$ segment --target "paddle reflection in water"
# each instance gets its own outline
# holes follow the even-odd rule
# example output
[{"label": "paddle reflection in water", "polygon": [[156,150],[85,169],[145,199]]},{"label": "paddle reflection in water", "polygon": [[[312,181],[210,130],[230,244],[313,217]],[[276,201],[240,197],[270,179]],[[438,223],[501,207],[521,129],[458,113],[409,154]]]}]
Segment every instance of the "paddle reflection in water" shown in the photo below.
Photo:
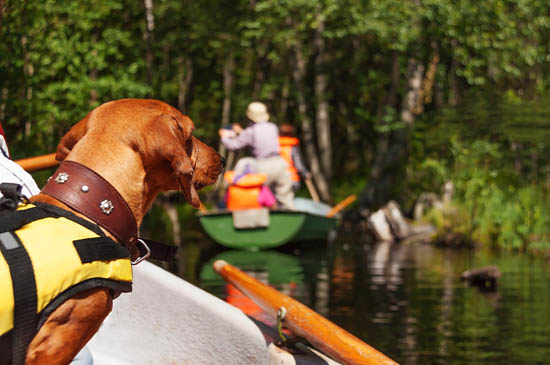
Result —
[{"label": "paddle reflection in water", "polygon": [[275,288],[286,295],[309,302],[309,290],[304,279],[304,273],[299,259],[295,256],[275,251],[261,251],[253,252],[234,250],[222,252],[206,262],[201,268],[200,273],[201,286],[239,308],[249,315],[268,324],[274,325],[274,320],[263,312],[260,307],[230,284],[226,284],[220,276],[213,271],[212,264],[217,260],[223,260],[239,268],[256,279]]}]

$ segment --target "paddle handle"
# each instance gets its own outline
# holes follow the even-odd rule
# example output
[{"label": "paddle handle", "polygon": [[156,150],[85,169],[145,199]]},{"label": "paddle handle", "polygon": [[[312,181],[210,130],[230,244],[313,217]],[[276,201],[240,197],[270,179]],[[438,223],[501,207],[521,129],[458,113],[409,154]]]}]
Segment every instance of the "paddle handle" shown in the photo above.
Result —
[{"label": "paddle handle", "polygon": [[314,346],[335,360],[343,364],[397,364],[395,362],[380,352],[322,316],[295,300],[260,282],[233,266],[222,260],[217,260],[213,265],[214,269],[224,280],[233,285],[259,305],[265,311],[276,318],[278,309],[285,306],[286,312],[284,320],[285,326],[295,334],[305,338]]},{"label": "paddle handle", "polygon": [[27,158],[16,160],[14,161],[18,164],[25,170],[29,172],[53,167],[58,165],[59,163],[55,158],[55,153],[51,153],[49,154],[43,155]]},{"label": "paddle handle", "polygon": [[326,216],[330,218],[343,209],[352,203],[357,199],[357,197],[354,193],[340,202],[331,209],[326,215]]},{"label": "paddle handle", "polygon": [[305,182],[309,192],[314,202],[319,202],[320,200],[319,196],[312,181],[311,182],[311,178],[305,178]]}]

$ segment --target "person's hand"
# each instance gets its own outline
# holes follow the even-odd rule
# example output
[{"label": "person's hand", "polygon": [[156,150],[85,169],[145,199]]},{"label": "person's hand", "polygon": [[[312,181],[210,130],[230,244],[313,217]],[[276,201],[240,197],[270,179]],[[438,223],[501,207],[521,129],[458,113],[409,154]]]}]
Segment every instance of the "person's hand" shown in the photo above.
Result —
[{"label": "person's hand", "polygon": [[223,138],[229,138],[237,136],[233,130],[229,130],[224,128],[220,128],[218,132],[220,137]]},{"label": "person's hand", "polygon": [[235,133],[240,134],[243,130],[243,128],[237,123],[233,123],[232,125],[232,129]]},{"label": "person's hand", "polygon": [[308,180],[310,180],[312,178],[312,174],[309,172],[308,171],[305,175],[305,179]]}]

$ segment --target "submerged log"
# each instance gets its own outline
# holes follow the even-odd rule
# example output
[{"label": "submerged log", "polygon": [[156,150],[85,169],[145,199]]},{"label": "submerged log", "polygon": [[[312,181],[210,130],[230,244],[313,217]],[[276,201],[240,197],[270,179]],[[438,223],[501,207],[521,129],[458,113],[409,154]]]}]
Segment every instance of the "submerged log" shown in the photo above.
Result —
[{"label": "submerged log", "polygon": [[486,267],[478,268],[465,271],[461,274],[462,280],[466,281],[469,285],[479,287],[483,289],[495,289],[498,285],[498,281],[502,274],[497,266],[492,265]]}]

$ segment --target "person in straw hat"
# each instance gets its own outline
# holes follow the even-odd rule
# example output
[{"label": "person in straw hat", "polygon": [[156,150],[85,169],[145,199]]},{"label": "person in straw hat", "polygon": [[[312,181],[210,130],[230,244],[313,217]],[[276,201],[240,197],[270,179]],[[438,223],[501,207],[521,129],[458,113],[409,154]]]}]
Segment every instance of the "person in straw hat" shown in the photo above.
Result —
[{"label": "person in straw hat", "polygon": [[266,105],[256,101],[249,104],[245,113],[248,119],[253,123],[244,129],[238,124],[234,123],[231,130],[222,128],[218,131],[222,142],[228,150],[233,151],[248,147],[251,153],[256,160],[258,172],[267,174],[267,183],[273,190],[280,207],[290,209],[294,209],[294,193],[292,189],[292,182],[291,177],[288,171],[288,166],[284,159],[280,156],[278,137],[279,137],[277,125],[269,121],[270,117]]}]

